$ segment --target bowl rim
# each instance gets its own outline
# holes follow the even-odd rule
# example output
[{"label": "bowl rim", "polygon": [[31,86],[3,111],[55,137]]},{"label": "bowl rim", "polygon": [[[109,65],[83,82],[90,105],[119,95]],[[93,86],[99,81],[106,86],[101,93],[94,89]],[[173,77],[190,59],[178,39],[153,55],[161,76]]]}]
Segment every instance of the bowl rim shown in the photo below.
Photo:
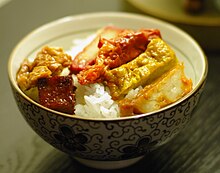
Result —
[{"label": "bowl rim", "polygon": [[[57,115],[80,120],[93,121],[121,121],[126,120],[137,119],[142,118],[147,116],[149,117],[164,111],[171,109],[181,103],[188,98],[189,98],[203,85],[206,80],[208,72],[208,61],[206,56],[204,52],[196,40],[187,33],[179,28],[170,23],[157,18],[145,15],[127,12],[94,12],[90,13],[87,13],[68,16],[54,20],[48,23],[42,25],[30,32],[20,40],[17,44],[13,49],[9,57],[8,62],[8,76],[11,86],[12,87],[26,100],[27,100],[32,104],[37,106],[46,111],[48,111]],[[93,18],[98,16],[107,17],[125,17],[145,19],[156,21],[172,29],[175,29],[186,37],[191,40],[194,45],[198,49],[200,54],[203,58],[204,62],[204,70],[202,75],[201,73],[201,78],[198,82],[189,93],[180,99],[173,103],[158,110],[146,113],[135,115],[123,117],[109,118],[91,118],[78,116],[74,114],[73,115],[53,110],[43,106],[30,98],[25,94],[24,94],[18,86],[16,82],[16,79],[13,78],[12,70],[12,66],[13,58],[14,57],[16,52],[20,47],[23,43],[27,41],[29,37],[38,32],[47,28],[49,28],[55,25],[74,20],[82,20],[86,18]]]}]

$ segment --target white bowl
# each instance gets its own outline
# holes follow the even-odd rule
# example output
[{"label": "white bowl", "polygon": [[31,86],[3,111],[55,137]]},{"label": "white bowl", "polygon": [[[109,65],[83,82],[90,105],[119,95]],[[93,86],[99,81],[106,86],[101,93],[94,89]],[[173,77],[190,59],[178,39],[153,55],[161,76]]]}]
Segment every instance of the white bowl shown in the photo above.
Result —
[{"label": "white bowl", "polygon": [[[208,66],[206,58],[199,45],[190,36],[179,29],[169,24],[153,18],[134,14],[106,12],[108,13],[95,13],[66,17],[47,24],[35,30],[25,37],[14,49],[9,59],[8,68],[9,77],[13,94],[20,111],[27,122],[37,134],[54,147],[68,154],[84,164],[93,167],[103,169],[113,169],[125,167],[135,163],[150,151],[166,143],[181,131],[187,124],[191,118],[192,112],[196,106],[203,89],[207,75]],[[156,28],[160,29],[163,39],[173,48],[176,53],[178,58],[185,63],[185,67],[186,75],[192,79],[193,83],[193,90],[187,95],[175,103],[155,112],[128,117],[109,119],[104,119],[84,118],[77,116],[73,116],[55,111],[44,107],[30,99],[21,91],[16,82],[16,73],[21,63],[25,57],[32,57],[45,45],[64,47],[65,50],[69,50],[73,45],[73,40],[86,37],[91,34],[95,33],[98,29],[109,24],[124,28],[138,29],[143,28]]]}]

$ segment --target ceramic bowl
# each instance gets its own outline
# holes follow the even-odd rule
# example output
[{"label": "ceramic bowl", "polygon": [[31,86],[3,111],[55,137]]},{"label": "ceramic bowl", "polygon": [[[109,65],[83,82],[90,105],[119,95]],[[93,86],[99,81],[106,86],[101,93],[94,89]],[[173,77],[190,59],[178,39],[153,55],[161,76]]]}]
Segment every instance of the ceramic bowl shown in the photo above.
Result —
[{"label": "ceramic bowl", "polygon": [[[36,133],[47,142],[56,148],[66,153],[85,165],[96,168],[103,169],[113,169],[125,167],[133,164],[145,156],[145,154],[153,150],[166,143],[179,133],[187,124],[191,120],[192,113],[198,102],[204,86],[207,73],[207,61],[205,56],[199,45],[190,36],[179,29],[165,22],[149,17],[134,14],[109,12],[107,13],[96,13],[73,16],[63,18],[45,25],[35,30],[25,37],[14,49],[10,57],[8,65],[9,78],[13,94],[19,109],[25,120]],[[100,28],[110,24],[124,28],[138,29],[141,28],[156,28],[160,29],[164,40],[173,48],[179,59],[185,63],[185,74],[193,80],[193,90],[187,95],[175,103],[155,112],[128,117],[109,119],[104,119],[84,118],[74,115],[70,115],[58,112],[44,107],[27,97],[19,88],[16,82],[16,73],[20,65],[24,58],[33,56],[42,46],[47,45],[63,47],[65,50],[69,50],[73,45],[73,40],[86,37],[94,33]]]}]

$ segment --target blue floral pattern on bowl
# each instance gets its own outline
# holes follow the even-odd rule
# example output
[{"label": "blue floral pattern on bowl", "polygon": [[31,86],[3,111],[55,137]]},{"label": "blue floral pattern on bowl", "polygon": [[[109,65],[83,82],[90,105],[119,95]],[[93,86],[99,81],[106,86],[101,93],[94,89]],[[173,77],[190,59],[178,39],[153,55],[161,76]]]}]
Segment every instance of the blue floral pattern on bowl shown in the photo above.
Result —
[{"label": "blue floral pattern on bowl", "polygon": [[200,89],[182,102],[162,112],[155,113],[148,116],[139,116],[127,119],[111,120],[102,121],[96,120],[87,120],[74,117],[63,116],[36,106],[36,105],[26,99],[13,88],[13,91],[16,102],[23,116],[27,122],[37,134],[38,134],[46,141],[58,149],[74,157],[92,160],[105,161],[113,161],[130,159],[142,156],[161,145],[168,142],[171,139],[185,127],[191,118],[191,114],[197,104],[204,85],[204,83],[200,88]]}]

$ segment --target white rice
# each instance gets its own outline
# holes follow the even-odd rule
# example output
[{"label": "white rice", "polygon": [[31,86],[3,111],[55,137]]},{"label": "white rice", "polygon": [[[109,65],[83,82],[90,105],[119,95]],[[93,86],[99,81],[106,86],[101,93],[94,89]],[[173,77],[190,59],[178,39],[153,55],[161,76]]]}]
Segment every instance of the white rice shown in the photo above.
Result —
[{"label": "white rice", "polygon": [[[76,97],[75,114],[79,116],[93,118],[115,118],[120,117],[120,112],[119,107],[116,101],[113,100],[110,94],[108,87],[100,83],[91,84],[87,85],[80,85],[77,80],[77,77],[73,74],[74,84],[77,88],[75,94]],[[124,97],[131,99],[135,97],[138,92],[142,89],[142,87],[138,87],[138,88],[130,90],[128,94]]]},{"label": "white rice", "polygon": [[130,99],[134,99],[136,95],[137,95],[139,91],[143,89],[143,87],[141,86],[138,87],[134,89],[131,89],[125,97],[125,98]]},{"label": "white rice", "polygon": [[108,88],[103,85],[104,84],[98,83],[86,85],[82,85],[78,84],[75,77],[74,78],[75,84],[77,88],[75,93],[76,97],[75,114],[79,116],[93,118],[116,118],[120,116],[120,113],[118,105],[110,96]]}]

